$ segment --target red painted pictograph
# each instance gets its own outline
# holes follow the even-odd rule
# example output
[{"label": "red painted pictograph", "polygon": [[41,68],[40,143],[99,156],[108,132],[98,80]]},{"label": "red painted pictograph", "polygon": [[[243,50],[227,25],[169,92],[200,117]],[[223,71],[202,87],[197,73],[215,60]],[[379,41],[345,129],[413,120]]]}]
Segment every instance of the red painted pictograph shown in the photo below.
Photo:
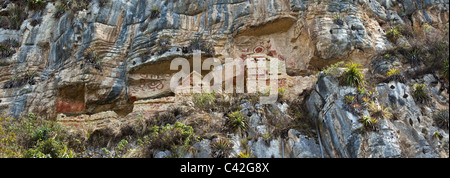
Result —
[{"label": "red painted pictograph", "polygon": [[265,47],[259,46],[255,48],[254,49],[254,53],[263,53],[265,49],[263,48]]},{"label": "red painted pictograph", "polygon": [[268,56],[275,57],[277,56],[277,51],[275,50],[270,50],[268,54]]},{"label": "red painted pictograph", "polygon": [[285,57],[280,54],[279,56],[278,54],[278,58],[282,61],[286,61]]},{"label": "red painted pictograph", "polygon": [[85,106],[84,102],[78,101],[73,101],[66,99],[57,99],[56,105],[56,109],[57,113],[75,113],[80,112],[85,110]]},{"label": "red painted pictograph", "polygon": [[[266,55],[280,59],[282,61],[286,61],[287,59],[281,54],[276,50],[272,48],[271,40],[267,40],[267,41],[256,42],[257,46],[249,49],[250,48],[239,49],[240,53],[241,51],[240,57],[241,59],[245,59],[250,55],[257,53],[259,53],[266,54]],[[292,66],[294,65],[289,65]],[[251,49],[253,50],[250,50]]]}]

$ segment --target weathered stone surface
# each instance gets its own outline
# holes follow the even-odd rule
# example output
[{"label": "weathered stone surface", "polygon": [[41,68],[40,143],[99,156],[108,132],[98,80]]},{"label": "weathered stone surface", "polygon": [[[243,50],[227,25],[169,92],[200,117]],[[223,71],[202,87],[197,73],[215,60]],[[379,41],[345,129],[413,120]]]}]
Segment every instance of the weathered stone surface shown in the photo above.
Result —
[{"label": "weathered stone surface", "polygon": [[[195,39],[201,39],[211,44],[212,54],[202,53],[202,60],[213,56],[222,62],[227,58],[245,58],[257,55],[279,59],[284,64],[278,85],[286,90],[284,99],[293,100],[312,90],[306,105],[310,115],[318,118],[326,152],[331,157],[436,157],[448,154],[448,132],[443,131],[444,141],[432,141],[432,134],[439,129],[432,126],[432,111],[421,112],[421,108],[414,102],[409,84],[395,83],[377,85],[379,96],[377,103],[386,103],[399,112],[398,120],[382,122],[379,133],[362,134],[359,118],[344,110],[342,100],[344,94],[357,92],[355,88],[339,86],[337,82],[321,74],[315,83],[317,70],[337,61],[350,60],[365,65],[379,52],[393,47],[386,37],[386,31],[397,25],[412,25],[413,29],[420,30],[425,22],[432,25],[433,30],[443,30],[449,18],[448,1],[418,0],[393,1],[387,0],[327,1],[292,0],[272,1],[235,0],[231,1],[215,0],[206,1],[200,0],[123,0],[109,2],[100,8],[99,1],[92,1],[86,9],[66,12],[59,18],[52,17],[58,2],[49,2],[43,10],[30,12],[18,30],[0,29],[0,43],[10,38],[20,43],[11,57],[0,57],[0,85],[29,74],[34,74],[35,85],[28,84],[18,87],[0,89],[0,111],[18,118],[32,112],[42,118],[70,124],[80,124],[93,120],[99,123],[106,123],[132,113],[143,113],[149,115],[165,111],[172,104],[182,100],[169,89],[169,82],[175,72],[170,70],[170,61],[180,56],[192,62],[193,54],[185,51]],[[318,157],[317,149],[312,140],[299,135],[286,140],[271,140],[268,145],[260,139],[251,143],[257,157],[280,157],[289,155],[293,157]],[[269,129],[263,125],[267,121],[253,111],[263,108],[258,104],[253,105],[243,104],[241,113],[249,117],[249,136],[257,136]],[[385,63],[377,63],[372,73],[384,75],[393,67],[398,67],[398,60],[394,59]],[[441,109],[448,100],[434,87],[431,94],[440,100],[431,107]],[[232,155],[236,157],[243,149],[239,137],[235,135]],[[290,107],[285,103],[272,106],[276,110],[286,114]],[[87,50],[94,50],[97,58],[90,62],[86,55]],[[206,157],[207,146],[199,144],[204,153],[193,157]],[[13,6],[8,5],[0,8],[1,16]],[[36,16],[43,20],[34,27],[31,23]],[[432,87],[435,82],[429,76],[423,80]],[[337,15],[342,16],[343,24],[333,22]],[[159,151],[158,157],[164,157],[171,154]],[[284,145],[289,145],[290,153],[285,153]],[[158,13],[154,15],[153,9],[158,8]],[[437,151],[446,148],[447,152]]]},{"label": "weathered stone surface", "polygon": [[[312,107],[308,107],[310,113],[317,117],[319,124],[320,134],[324,148],[330,157],[358,157],[385,158],[390,157],[394,158],[403,157],[440,157],[447,153],[442,146],[436,146],[436,142],[431,139],[429,134],[431,130],[436,130],[430,117],[431,113],[425,115],[417,105],[411,95],[410,90],[405,84],[396,82],[380,84],[377,87],[379,97],[378,102],[384,104],[392,108],[395,119],[383,119],[377,124],[378,131],[367,131],[359,121],[360,117],[344,109],[343,99],[346,94],[355,92],[355,90],[347,87],[340,86],[321,73],[316,84],[316,92],[312,93],[307,102]],[[363,115],[369,115],[368,111],[363,111]],[[445,141],[439,144],[446,144]]]},{"label": "weathered stone surface", "polygon": [[197,151],[195,155],[196,158],[210,158],[211,156],[211,149],[210,145],[211,141],[207,139],[202,140],[202,141],[195,144],[193,146]]},{"label": "weathered stone surface", "polygon": [[318,145],[314,139],[308,138],[305,136],[300,134],[298,131],[294,130],[289,130],[288,134],[289,138],[286,143],[286,146],[292,150],[291,154],[290,155],[291,158],[321,158],[321,153],[319,145]]}]

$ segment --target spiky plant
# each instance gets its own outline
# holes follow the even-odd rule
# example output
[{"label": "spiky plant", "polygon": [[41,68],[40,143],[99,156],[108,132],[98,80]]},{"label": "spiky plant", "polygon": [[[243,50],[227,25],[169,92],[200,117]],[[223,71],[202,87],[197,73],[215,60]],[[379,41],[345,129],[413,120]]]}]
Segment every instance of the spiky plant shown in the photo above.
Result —
[{"label": "spiky plant", "polygon": [[8,12],[8,14],[9,28],[12,29],[18,30],[22,24],[22,22],[26,19],[27,15],[27,13],[22,9],[18,7],[12,7]]},{"label": "spiky plant", "polygon": [[4,58],[9,57],[15,53],[16,51],[13,49],[12,49],[8,46],[0,43],[0,58]]},{"label": "spiky plant", "polygon": [[67,5],[61,4],[60,4],[56,6],[56,8],[55,12],[53,16],[55,18],[60,18],[65,12],[67,7],[65,6]]},{"label": "spiky plant", "polygon": [[424,84],[415,84],[413,88],[413,96],[417,102],[423,103],[427,103],[430,99],[427,93],[426,89],[426,85]]},{"label": "spiky plant", "polygon": [[213,158],[228,158],[231,152],[232,148],[232,143],[231,143],[225,138],[222,138],[218,139],[212,143],[212,151],[211,153]]},{"label": "spiky plant", "polygon": [[347,104],[352,104],[355,100],[355,98],[357,97],[348,95],[344,97],[344,102]]},{"label": "spiky plant", "polygon": [[394,27],[392,28],[386,32],[386,36],[389,40],[394,41],[396,41],[398,38],[402,36],[400,31],[402,30],[398,29],[400,28]]},{"label": "spiky plant", "polygon": [[241,114],[239,110],[236,111],[230,114],[228,114],[228,118],[229,117],[227,121],[228,125],[232,128],[232,130],[236,132],[236,131],[240,133],[245,132],[247,131],[248,125],[247,120],[242,113]]},{"label": "spiky plant", "polygon": [[405,81],[405,80],[401,73],[399,69],[395,68],[393,68],[389,70],[386,74],[388,77],[388,81],[395,81],[404,83]]},{"label": "spiky plant", "polygon": [[365,85],[365,79],[362,70],[361,66],[362,65],[351,62],[345,65],[347,66],[347,67],[343,75],[345,83],[353,87],[361,87]]},{"label": "spiky plant", "polygon": [[94,68],[102,72],[101,63],[102,65],[102,60],[99,56],[97,51],[94,49],[89,47],[84,51],[83,55],[87,63],[92,64]]},{"label": "spiky plant", "polygon": [[438,140],[440,140],[444,137],[437,131],[435,131],[432,136],[434,138]]},{"label": "spiky plant", "polygon": [[103,6],[107,4],[108,3],[109,3],[110,0],[99,0],[99,6],[101,7],[105,7]]},{"label": "spiky plant", "polygon": [[241,152],[238,154],[238,158],[254,158],[255,157],[251,151],[247,151],[247,150],[243,152]]},{"label": "spiky plant", "polygon": [[157,18],[159,16],[160,12],[160,11],[159,7],[155,6],[154,6],[151,11],[151,13],[150,18],[153,19]]},{"label": "spiky plant", "polygon": [[365,127],[366,128],[373,130],[377,129],[375,128],[375,124],[379,123],[380,122],[376,120],[376,119],[369,116],[365,116],[365,114],[360,120]]},{"label": "spiky plant", "polygon": [[419,55],[421,54],[421,50],[419,49],[415,49],[411,51],[408,55],[409,58],[411,63],[413,66],[417,66],[419,63]]},{"label": "spiky plant", "polygon": [[368,105],[368,110],[371,116],[377,118],[381,118],[390,119],[392,116],[392,109],[389,107],[384,107],[380,105],[377,105],[375,102],[371,101]]},{"label": "spiky plant", "polygon": [[326,69],[324,71],[327,76],[339,77],[342,72],[339,68],[345,66],[345,62],[343,61],[340,62],[336,63],[331,65]]},{"label": "spiky plant", "polygon": [[433,115],[433,118],[437,126],[444,129],[449,129],[449,114],[448,110],[438,110],[440,111],[436,111]]},{"label": "spiky plant", "polygon": [[400,75],[401,74],[399,69],[394,68],[390,69],[387,73],[388,77],[390,77],[396,75]]},{"label": "spiky plant", "polygon": [[344,25],[344,21],[343,17],[339,14],[338,14],[334,16],[333,21],[334,23],[340,26]]}]

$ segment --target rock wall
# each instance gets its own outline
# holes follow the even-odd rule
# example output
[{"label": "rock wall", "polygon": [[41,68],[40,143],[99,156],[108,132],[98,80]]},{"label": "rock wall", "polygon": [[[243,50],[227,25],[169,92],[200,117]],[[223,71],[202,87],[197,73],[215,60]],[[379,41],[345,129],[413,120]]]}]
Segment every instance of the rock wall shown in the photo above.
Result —
[{"label": "rock wall", "polygon": [[[442,129],[433,124],[433,113],[436,111],[427,106],[418,106],[412,96],[410,87],[398,82],[384,83],[378,84],[376,88],[379,105],[390,106],[394,115],[394,119],[380,119],[377,131],[368,131],[360,121],[361,116],[353,112],[346,107],[345,98],[346,95],[358,94],[357,88],[342,86],[333,78],[321,73],[315,87],[315,89],[309,97],[307,102],[308,109],[318,120],[322,142],[327,153],[332,157],[337,157],[354,158],[358,157],[381,158],[420,157],[420,158],[443,157],[448,157],[448,131]],[[437,131],[442,134],[443,139],[437,139],[432,136]],[[363,115],[370,116],[368,109],[362,111]]]},{"label": "rock wall", "polygon": [[[62,1],[47,1],[45,8],[36,11],[23,7],[28,14],[19,29],[0,28],[0,43],[12,38],[19,43],[13,55],[0,58],[0,110],[14,117],[19,117],[32,112],[45,119],[58,120],[62,117],[97,117],[98,113],[112,112],[122,117],[136,111],[160,112],[165,110],[166,105],[177,101],[168,86],[170,79],[176,71],[169,71],[170,60],[181,57],[192,60],[193,54],[189,47],[196,38],[212,44],[211,55],[223,62],[228,57],[235,58],[261,54],[278,58],[286,63],[288,93],[294,97],[305,89],[319,69],[337,61],[350,60],[366,65],[377,52],[391,48],[393,44],[385,37],[387,29],[399,24],[420,28],[424,22],[438,29],[449,22],[449,0],[270,0],[266,1],[248,0],[111,0],[101,5],[98,0],[93,0],[86,8],[75,10],[68,7],[60,18],[53,17],[57,7]],[[354,117],[332,104],[336,86],[329,82],[321,83],[327,78],[319,80],[317,91],[310,98],[317,98],[311,106],[326,106],[328,112],[321,117],[323,136],[330,141],[323,144],[331,157],[401,157],[403,142],[414,141],[431,148],[420,156],[434,157],[433,145],[427,142],[427,138],[413,136],[401,138],[376,140],[374,136],[358,134],[361,126]],[[381,131],[385,136],[399,135],[397,131],[414,133],[415,128],[400,121],[384,124],[387,128]],[[0,16],[5,17],[15,4],[6,0],[0,10]],[[32,76],[33,82],[11,87],[7,83],[14,83],[27,76]],[[95,60],[90,60],[87,53],[95,51]],[[320,109],[316,108],[309,111],[319,116]],[[335,23],[336,16],[342,17],[342,23]],[[35,19],[42,19],[37,25],[33,25]],[[367,153],[363,149],[379,150]],[[327,118],[346,118],[332,121]],[[411,113],[416,117],[421,117],[416,113]],[[362,137],[369,138],[364,143]],[[294,143],[293,147],[303,147]],[[106,114],[105,119],[113,117]],[[398,129],[388,129],[394,126]]]}]

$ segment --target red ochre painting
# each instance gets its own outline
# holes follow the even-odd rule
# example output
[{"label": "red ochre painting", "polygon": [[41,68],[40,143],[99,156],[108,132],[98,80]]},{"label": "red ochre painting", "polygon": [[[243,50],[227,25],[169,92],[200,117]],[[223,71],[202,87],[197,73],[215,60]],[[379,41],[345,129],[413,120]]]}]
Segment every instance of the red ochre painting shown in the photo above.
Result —
[{"label": "red ochre painting", "polygon": [[84,102],[67,100],[65,99],[58,99],[56,105],[56,109],[57,113],[77,113],[85,110],[85,106]]}]

